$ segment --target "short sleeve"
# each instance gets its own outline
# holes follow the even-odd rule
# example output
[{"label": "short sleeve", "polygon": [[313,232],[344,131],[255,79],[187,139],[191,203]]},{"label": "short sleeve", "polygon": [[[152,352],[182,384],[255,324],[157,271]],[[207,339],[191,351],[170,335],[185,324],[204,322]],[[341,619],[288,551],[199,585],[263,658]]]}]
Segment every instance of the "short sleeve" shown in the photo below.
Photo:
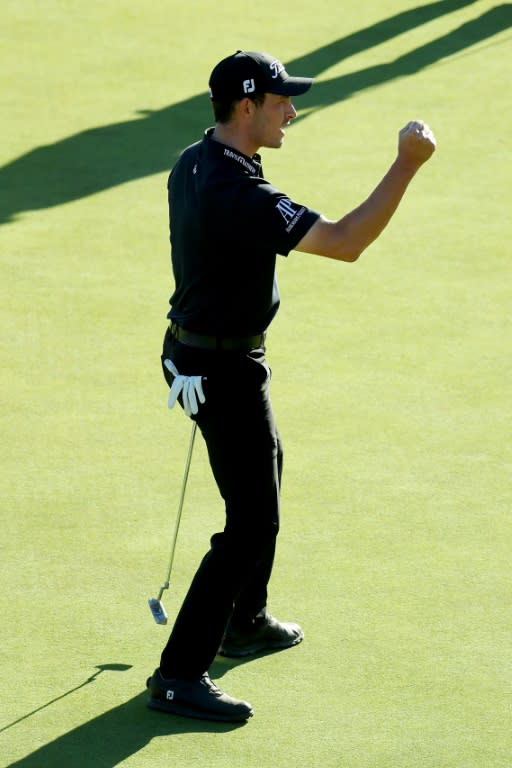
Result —
[{"label": "short sleeve", "polygon": [[295,247],[320,216],[318,212],[301,203],[291,199],[264,180],[257,180],[260,182],[252,186],[239,196],[237,206],[239,215],[238,220],[246,233],[250,233],[252,246],[257,248],[259,246],[285,256]]}]

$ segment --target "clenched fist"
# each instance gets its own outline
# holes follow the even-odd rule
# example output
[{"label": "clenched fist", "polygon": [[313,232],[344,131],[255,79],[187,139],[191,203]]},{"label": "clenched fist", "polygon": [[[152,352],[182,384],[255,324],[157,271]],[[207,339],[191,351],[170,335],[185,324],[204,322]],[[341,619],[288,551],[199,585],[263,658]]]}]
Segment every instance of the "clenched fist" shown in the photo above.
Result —
[{"label": "clenched fist", "polygon": [[400,159],[416,167],[418,167],[428,160],[434,152],[436,148],[436,140],[432,131],[428,125],[421,120],[412,120],[399,131],[398,154]]}]

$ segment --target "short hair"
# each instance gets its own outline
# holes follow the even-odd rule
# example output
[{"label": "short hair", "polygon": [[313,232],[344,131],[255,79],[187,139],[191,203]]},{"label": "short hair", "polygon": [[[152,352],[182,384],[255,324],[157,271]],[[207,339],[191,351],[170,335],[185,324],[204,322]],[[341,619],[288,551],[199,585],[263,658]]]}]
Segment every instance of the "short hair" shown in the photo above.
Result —
[{"label": "short hair", "polygon": [[[241,99],[228,100],[230,101],[212,100],[212,105],[214,113],[215,122],[220,123],[227,123],[232,118],[236,105]],[[265,93],[254,93],[247,96],[249,98],[259,107],[264,103],[265,97]]]}]

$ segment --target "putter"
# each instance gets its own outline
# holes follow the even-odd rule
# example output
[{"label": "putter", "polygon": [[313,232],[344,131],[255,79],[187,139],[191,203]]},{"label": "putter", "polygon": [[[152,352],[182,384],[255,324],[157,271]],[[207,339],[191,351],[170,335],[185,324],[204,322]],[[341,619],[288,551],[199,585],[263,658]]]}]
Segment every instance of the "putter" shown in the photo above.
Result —
[{"label": "putter", "polygon": [[168,617],[161,600],[164,590],[168,589],[170,585],[170,578],[173,565],[176,544],[180,523],[186,488],[191,461],[196,431],[197,424],[194,420],[192,428],[187,458],[185,468],[178,511],[174,531],[167,573],[165,582],[161,585],[158,597],[149,599],[148,602],[153,617],[157,624],[167,624]]}]

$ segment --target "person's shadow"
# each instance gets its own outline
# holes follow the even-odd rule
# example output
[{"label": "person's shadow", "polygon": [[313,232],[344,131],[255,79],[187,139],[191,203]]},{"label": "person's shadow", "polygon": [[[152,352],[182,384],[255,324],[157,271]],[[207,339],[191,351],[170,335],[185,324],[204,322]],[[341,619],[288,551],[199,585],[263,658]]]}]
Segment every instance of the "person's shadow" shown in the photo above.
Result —
[{"label": "person's shadow", "polygon": [[[173,716],[146,708],[147,691],[141,691],[136,696],[69,731],[17,761],[9,764],[8,768],[42,768],[58,766],[79,766],[83,768],[112,768],[136,753],[156,737],[198,732],[227,733],[246,724],[213,722]],[[0,729],[1,733],[36,715],[40,711],[61,701],[94,682],[100,674],[106,671],[122,671],[130,669],[132,665],[120,664],[100,664],[95,668],[99,670],[78,685]],[[221,677],[234,663],[215,662],[211,676]]]},{"label": "person's shadow", "polygon": [[[52,144],[35,148],[0,168],[0,224],[13,220],[23,211],[37,210],[59,205],[129,181],[168,170],[183,147],[200,137],[203,130],[212,120],[211,108],[205,92],[159,110],[139,112],[137,119],[88,129]],[[301,99],[300,108],[305,110],[304,115],[343,100],[365,89],[374,87],[399,77],[410,76],[426,67],[512,26],[512,4],[507,3],[496,7],[455,28],[448,33],[399,57],[394,61],[380,64],[317,83]],[[438,0],[397,14],[286,63],[290,73],[316,76],[349,56],[378,45],[423,24],[474,3],[479,0]]]}]

